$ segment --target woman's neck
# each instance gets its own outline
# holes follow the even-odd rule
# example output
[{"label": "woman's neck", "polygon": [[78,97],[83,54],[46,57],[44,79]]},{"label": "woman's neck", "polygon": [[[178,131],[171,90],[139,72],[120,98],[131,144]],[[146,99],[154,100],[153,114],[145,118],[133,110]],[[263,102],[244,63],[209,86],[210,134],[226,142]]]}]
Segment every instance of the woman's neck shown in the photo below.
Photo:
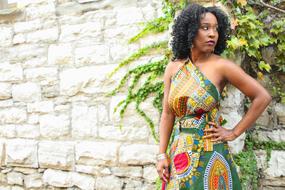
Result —
[{"label": "woman's neck", "polygon": [[212,54],[212,52],[207,53],[203,52],[200,52],[192,51],[191,55],[190,53],[191,57],[189,57],[191,60],[193,64],[197,64],[203,62],[205,62]]}]

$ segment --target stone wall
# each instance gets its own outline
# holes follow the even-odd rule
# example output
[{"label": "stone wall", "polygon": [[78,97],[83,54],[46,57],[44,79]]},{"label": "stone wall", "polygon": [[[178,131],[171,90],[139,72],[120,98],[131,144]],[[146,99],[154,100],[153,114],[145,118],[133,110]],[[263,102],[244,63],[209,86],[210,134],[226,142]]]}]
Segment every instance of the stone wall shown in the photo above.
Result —
[{"label": "stone wall", "polygon": [[[154,141],[144,120],[137,115],[133,105],[129,107],[125,117],[121,122],[117,113],[113,113],[113,109],[120,100],[125,97],[125,93],[106,98],[105,93],[113,89],[128,68],[123,69],[110,79],[107,75],[116,67],[118,62],[134,51],[153,42],[170,38],[168,32],[147,37],[134,44],[128,44],[127,40],[142,29],[140,22],[145,22],[161,15],[161,0],[125,0],[121,1],[111,0],[50,0],[46,1],[42,0],[33,1],[26,0],[24,4],[20,4],[17,10],[10,14],[0,16],[0,138],[0,163],[1,167],[0,178],[0,189],[18,190],[25,189],[95,189],[99,190],[110,189],[126,189],[151,190],[155,189],[154,182],[157,176],[155,166],[155,156],[158,151],[158,146]],[[236,89],[230,87],[228,96],[222,103],[224,117],[228,120],[227,127],[234,126],[241,118],[243,114],[243,95]],[[261,138],[273,138],[283,142],[284,126],[284,105],[278,105],[272,107],[277,110],[273,118],[266,112],[258,122],[266,126],[270,126],[270,130],[278,128],[281,133],[264,130],[259,134]],[[272,158],[267,166],[264,162],[264,152],[260,151],[258,155],[262,167],[267,167],[268,175],[271,181],[266,181],[265,185],[277,185],[282,183],[280,176],[284,176],[284,152],[280,151],[272,151]],[[156,119],[156,126],[158,126],[159,116],[156,110],[152,108],[150,99],[141,106]],[[244,135],[231,144],[232,152],[236,153],[243,148]],[[159,56],[149,56],[136,61],[135,66],[140,64],[151,58],[159,58]],[[123,128],[118,128],[122,122]]]}]

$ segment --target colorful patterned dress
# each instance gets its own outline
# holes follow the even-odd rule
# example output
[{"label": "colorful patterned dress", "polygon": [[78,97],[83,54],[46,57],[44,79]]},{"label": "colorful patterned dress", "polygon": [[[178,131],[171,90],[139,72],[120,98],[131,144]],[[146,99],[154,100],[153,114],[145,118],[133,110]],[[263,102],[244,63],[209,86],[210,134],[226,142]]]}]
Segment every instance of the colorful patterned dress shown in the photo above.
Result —
[{"label": "colorful patterned dress", "polygon": [[169,183],[163,185],[162,189],[171,190],[240,190],[241,186],[227,143],[221,142],[214,142],[201,138],[205,135],[203,129],[211,127],[207,122],[211,121],[221,126],[223,119],[219,111],[221,95],[213,83],[188,59],[187,61],[172,78],[168,102],[172,110],[175,114],[174,137],[170,149],[169,154],[171,162],[170,165],[170,179]]}]

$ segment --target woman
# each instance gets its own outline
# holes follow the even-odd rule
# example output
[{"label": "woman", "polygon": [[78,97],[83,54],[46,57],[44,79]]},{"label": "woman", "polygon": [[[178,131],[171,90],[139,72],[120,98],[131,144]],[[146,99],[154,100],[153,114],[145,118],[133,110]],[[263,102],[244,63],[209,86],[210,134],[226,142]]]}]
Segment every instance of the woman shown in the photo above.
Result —
[{"label": "woman", "polygon": [[[175,20],[172,33],[173,39],[171,43],[174,56],[172,61],[167,65],[164,76],[164,91],[163,110],[160,125],[160,144],[158,157],[157,170],[160,177],[163,182],[163,189],[178,190],[190,189],[197,190],[224,190],[232,189],[237,190],[241,189],[240,182],[231,155],[228,150],[227,141],[231,141],[235,139],[248,129],[252,125],[265,109],[271,101],[271,97],[268,93],[258,82],[248,75],[238,66],[232,62],[219,56],[224,51],[230,28],[229,20],[225,13],[216,7],[210,7],[206,8],[196,4],[194,4],[185,8]],[[221,127],[223,119],[219,111],[219,107],[221,98],[221,93],[228,82],[237,88],[251,99],[252,103],[247,112],[237,125],[232,129],[226,129]],[[174,131],[174,138],[168,155],[166,151],[172,131]]]}]

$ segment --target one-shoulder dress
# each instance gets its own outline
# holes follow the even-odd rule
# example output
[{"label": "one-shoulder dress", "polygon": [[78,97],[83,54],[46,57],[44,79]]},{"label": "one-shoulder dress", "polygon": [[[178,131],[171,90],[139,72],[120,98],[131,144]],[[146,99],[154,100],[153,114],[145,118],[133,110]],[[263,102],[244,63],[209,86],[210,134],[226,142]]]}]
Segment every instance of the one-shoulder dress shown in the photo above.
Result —
[{"label": "one-shoulder dress", "polygon": [[221,113],[219,112],[221,95],[219,91],[213,83],[188,59],[180,69],[172,76],[170,90],[168,99],[168,103],[175,116],[174,130],[173,128],[174,137],[168,153],[170,158],[170,181],[163,184],[162,189],[171,190],[241,190],[241,185],[227,142],[211,142],[211,140],[201,138],[205,135],[204,129],[213,127],[207,123],[211,121],[221,126],[223,119]]}]

